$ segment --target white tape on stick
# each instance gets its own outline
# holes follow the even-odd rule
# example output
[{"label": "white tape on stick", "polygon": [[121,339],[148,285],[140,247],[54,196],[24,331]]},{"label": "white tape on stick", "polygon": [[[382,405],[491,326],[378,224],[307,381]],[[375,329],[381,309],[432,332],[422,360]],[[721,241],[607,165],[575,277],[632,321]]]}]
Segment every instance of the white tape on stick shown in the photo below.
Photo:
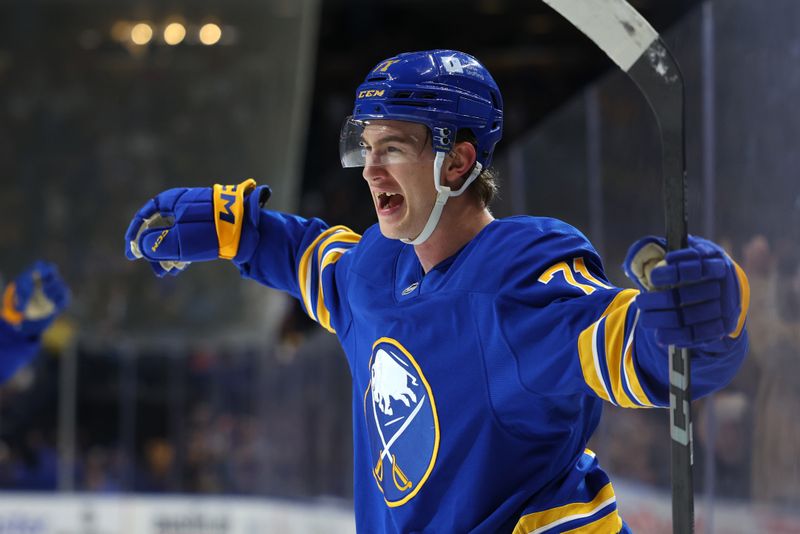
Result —
[{"label": "white tape on stick", "polygon": [[585,34],[603,50],[625,73],[659,36],[653,27],[634,9],[625,0],[585,0],[578,2],[571,0],[543,0]]}]

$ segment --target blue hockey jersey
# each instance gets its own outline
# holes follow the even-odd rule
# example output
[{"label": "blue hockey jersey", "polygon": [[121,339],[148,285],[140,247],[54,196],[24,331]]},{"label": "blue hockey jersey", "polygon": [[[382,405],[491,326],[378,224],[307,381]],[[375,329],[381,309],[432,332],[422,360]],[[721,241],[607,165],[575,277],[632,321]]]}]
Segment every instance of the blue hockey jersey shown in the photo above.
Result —
[{"label": "blue hockey jersey", "polygon": [[[583,235],[568,224],[549,218],[517,217],[495,220],[454,255],[424,274],[412,246],[384,238],[375,225],[361,237],[344,227],[328,227],[324,222],[263,210],[259,221],[260,244],[254,255],[238,265],[243,275],[296,296],[312,318],[337,335],[346,353],[352,375],[355,461],[355,513],[358,532],[379,533],[410,532],[564,532],[583,527],[593,532],[619,532],[623,524],[618,514],[613,487],[586,445],[600,418],[602,401],[626,407],[669,406],[666,349],[657,345],[651,333],[637,326],[636,290],[614,288],[605,277],[599,256]],[[692,383],[694,399],[721,387],[735,375],[746,349],[746,332],[742,327],[724,354],[694,353]]]},{"label": "blue hockey jersey", "polygon": [[33,335],[18,327],[23,319],[20,313],[13,308],[11,297],[10,285],[3,293],[3,300],[0,304],[0,384],[8,379],[21,367],[33,359],[39,351],[41,340],[40,334]]}]

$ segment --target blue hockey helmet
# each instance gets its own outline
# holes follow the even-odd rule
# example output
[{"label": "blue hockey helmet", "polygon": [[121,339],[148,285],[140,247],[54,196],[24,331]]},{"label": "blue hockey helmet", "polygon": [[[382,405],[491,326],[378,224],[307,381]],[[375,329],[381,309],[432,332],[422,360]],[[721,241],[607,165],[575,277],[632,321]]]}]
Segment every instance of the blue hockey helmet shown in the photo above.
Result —
[{"label": "blue hockey helmet", "polygon": [[357,90],[353,113],[345,122],[340,139],[340,156],[344,167],[363,166],[364,160],[358,141],[358,126],[373,120],[399,120],[424,124],[430,129],[434,152],[449,152],[459,130],[470,130],[474,136],[478,161],[484,169],[490,165],[495,146],[502,136],[503,112],[502,98],[498,86],[486,68],[474,57],[466,53],[450,50],[427,51],[404,53],[380,62],[372,69]]}]

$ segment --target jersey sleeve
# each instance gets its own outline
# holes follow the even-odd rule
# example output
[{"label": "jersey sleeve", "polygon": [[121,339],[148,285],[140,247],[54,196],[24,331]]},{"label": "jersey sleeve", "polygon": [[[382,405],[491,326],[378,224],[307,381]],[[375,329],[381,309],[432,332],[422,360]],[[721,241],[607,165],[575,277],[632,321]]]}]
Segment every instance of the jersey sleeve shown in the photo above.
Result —
[{"label": "jersey sleeve", "polygon": [[[547,248],[528,260],[533,267],[531,273],[512,276],[511,285],[494,301],[494,315],[497,329],[516,363],[519,380],[526,389],[534,393],[552,395],[588,394],[622,407],[663,407],[669,405],[669,380],[667,348],[655,342],[654,330],[641,327],[638,320],[639,312],[636,302],[637,290],[617,288],[608,282],[598,256],[581,235],[550,236]],[[692,397],[697,398],[721,388],[731,380],[741,364],[747,345],[744,329],[738,336],[702,351],[692,350]]]},{"label": "jersey sleeve", "polygon": [[299,300],[304,310],[310,317],[332,333],[342,330],[349,322],[351,317],[344,289],[346,285],[347,267],[351,258],[350,250],[357,245],[361,236],[343,226],[330,227],[320,219],[307,219],[297,216],[262,209],[259,220],[259,243],[252,257],[238,265],[243,277],[251,278],[265,285],[288,293]]}]

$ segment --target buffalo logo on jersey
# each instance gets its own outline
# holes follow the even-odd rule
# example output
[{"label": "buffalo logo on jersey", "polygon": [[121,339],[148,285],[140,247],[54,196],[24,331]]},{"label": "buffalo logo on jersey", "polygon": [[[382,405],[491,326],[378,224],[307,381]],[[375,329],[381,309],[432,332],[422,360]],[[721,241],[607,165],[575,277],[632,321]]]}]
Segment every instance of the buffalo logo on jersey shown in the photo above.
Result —
[{"label": "buffalo logo on jersey", "polygon": [[403,505],[416,495],[431,473],[437,457],[440,435],[435,402],[429,385],[415,359],[398,341],[388,338],[382,338],[374,343],[369,363],[370,381],[364,397],[364,411],[373,458],[373,474],[386,503],[391,507]]}]

